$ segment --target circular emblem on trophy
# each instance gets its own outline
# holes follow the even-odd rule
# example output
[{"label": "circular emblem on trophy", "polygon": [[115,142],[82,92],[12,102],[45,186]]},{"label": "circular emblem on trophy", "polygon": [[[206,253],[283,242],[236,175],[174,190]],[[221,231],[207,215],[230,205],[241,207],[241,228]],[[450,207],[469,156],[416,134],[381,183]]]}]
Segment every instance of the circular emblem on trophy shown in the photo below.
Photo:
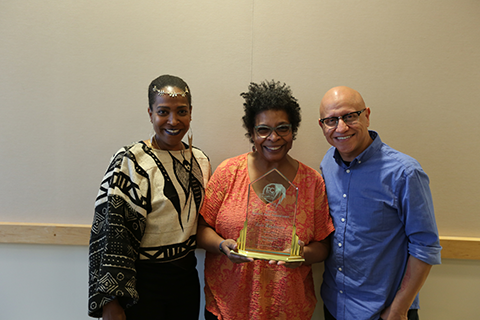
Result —
[{"label": "circular emblem on trophy", "polygon": [[266,202],[271,203],[277,200],[278,199],[280,199],[276,205],[278,206],[286,196],[286,191],[285,187],[281,184],[274,183],[270,183],[264,187],[262,194],[263,198]]}]

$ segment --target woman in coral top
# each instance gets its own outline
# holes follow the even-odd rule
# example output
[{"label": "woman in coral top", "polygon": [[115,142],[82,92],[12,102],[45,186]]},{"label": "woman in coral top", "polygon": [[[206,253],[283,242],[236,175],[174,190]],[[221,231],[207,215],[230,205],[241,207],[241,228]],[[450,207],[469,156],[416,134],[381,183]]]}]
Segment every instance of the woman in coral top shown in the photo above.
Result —
[{"label": "woman in coral top", "polygon": [[[240,94],[245,100],[243,122],[254,151],[226,160],[218,167],[207,186],[204,203],[200,211],[201,215],[197,235],[197,243],[199,247],[206,249],[205,270],[205,290],[206,302],[205,319],[245,320],[260,319],[311,319],[317,301],[315,295],[311,264],[322,261],[327,257],[330,247],[327,237],[334,229],[329,212],[324,182],[319,173],[288,155],[300,123],[300,108],[289,87],[284,84],[273,82],[251,83],[248,92]],[[278,170],[299,189],[296,220],[296,229],[305,262],[295,262],[256,260],[229,252],[238,250],[236,241],[244,224],[249,184],[274,168]]]}]

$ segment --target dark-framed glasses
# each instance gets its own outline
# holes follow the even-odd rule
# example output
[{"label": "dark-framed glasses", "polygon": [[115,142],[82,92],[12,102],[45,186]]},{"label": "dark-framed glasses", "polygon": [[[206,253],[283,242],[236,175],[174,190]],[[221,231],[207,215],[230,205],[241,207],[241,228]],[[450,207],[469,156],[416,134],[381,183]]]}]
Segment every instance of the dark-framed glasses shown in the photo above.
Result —
[{"label": "dark-framed glasses", "polygon": [[276,127],[272,127],[265,125],[254,126],[255,131],[261,138],[265,138],[269,137],[272,133],[274,130],[278,136],[283,137],[288,135],[291,131],[292,125],[290,124],[282,124]]},{"label": "dark-framed glasses", "polygon": [[320,119],[320,122],[328,128],[335,128],[337,127],[340,120],[341,119],[343,120],[346,125],[351,125],[356,124],[358,120],[361,113],[363,113],[366,109],[366,108],[360,111],[357,111],[345,114],[345,115],[337,117],[331,117]]}]

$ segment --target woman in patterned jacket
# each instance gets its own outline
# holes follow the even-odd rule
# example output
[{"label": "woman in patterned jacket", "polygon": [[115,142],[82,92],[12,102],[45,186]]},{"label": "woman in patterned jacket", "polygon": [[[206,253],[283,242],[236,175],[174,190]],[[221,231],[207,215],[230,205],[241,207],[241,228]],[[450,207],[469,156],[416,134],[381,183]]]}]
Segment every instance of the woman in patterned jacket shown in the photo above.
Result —
[{"label": "woman in patterned jacket", "polygon": [[189,144],[185,144],[182,139],[189,130],[192,110],[190,89],[183,80],[175,76],[163,75],[152,81],[148,89],[149,106],[147,110],[155,134],[148,140],[138,142],[122,148],[114,155],[102,181],[95,205],[95,213],[92,227],[89,251],[89,316],[107,319],[198,319],[200,292],[195,253],[198,212],[204,197],[204,187],[209,178],[211,170],[208,157],[199,149],[192,146],[192,138],[188,136]]}]

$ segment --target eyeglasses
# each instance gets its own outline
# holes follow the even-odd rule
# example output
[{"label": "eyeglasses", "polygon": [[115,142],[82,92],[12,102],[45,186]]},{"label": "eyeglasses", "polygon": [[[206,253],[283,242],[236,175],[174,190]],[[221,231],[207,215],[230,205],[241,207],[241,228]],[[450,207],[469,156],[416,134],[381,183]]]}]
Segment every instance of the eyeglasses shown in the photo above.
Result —
[{"label": "eyeglasses", "polygon": [[264,139],[268,137],[272,134],[274,130],[278,136],[283,137],[288,135],[291,131],[292,124],[282,124],[278,126],[274,128],[266,125],[262,125],[256,126],[254,127],[255,131],[260,137]]},{"label": "eyeglasses", "polygon": [[337,127],[340,120],[341,119],[343,120],[346,125],[351,125],[355,124],[358,120],[361,113],[363,113],[366,109],[366,108],[360,111],[357,111],[345,114],[345,115],[337,117],[331,117],[320,119],[320,122],[326,126],[328,128],[335,128]]}]

